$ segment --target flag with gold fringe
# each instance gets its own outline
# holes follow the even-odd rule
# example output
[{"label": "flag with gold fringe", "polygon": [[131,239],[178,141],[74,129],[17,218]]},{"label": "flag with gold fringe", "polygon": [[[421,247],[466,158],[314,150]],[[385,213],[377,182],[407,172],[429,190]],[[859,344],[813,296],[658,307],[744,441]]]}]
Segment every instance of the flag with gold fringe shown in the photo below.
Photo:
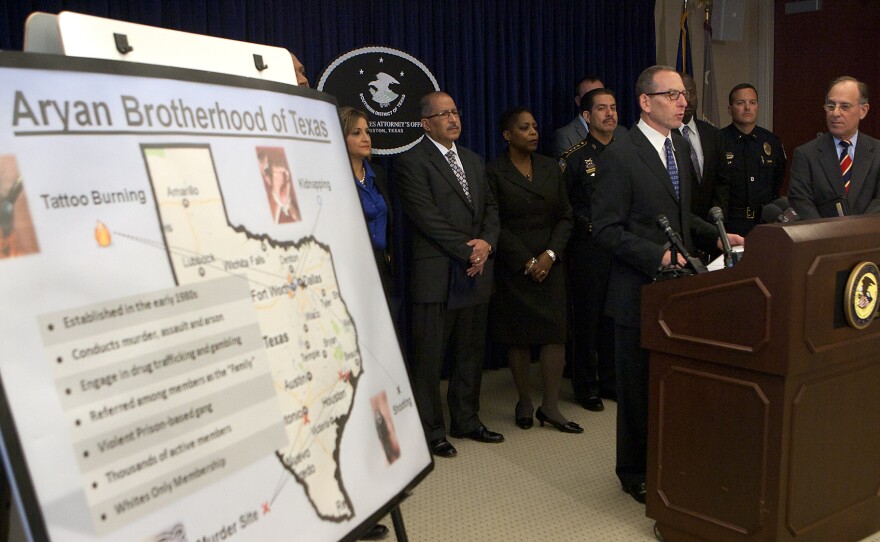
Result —
[{"label": "flag with gold fringe", "polygon": [[688,30],[688,0],[683,0],[683,4],[680,25],[680,33],[676,63],[676,70],[681,73],[686,73],[693,76],[693,71],[691,55],[691,37]]}]

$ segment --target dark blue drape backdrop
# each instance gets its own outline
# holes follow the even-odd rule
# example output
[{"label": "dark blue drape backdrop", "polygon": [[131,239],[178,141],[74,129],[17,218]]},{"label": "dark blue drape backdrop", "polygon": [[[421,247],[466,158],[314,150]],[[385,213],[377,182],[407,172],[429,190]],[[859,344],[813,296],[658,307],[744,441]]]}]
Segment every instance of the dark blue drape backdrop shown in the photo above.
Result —
[{"label": "dark blue drape backdrop", "polygon": [[[324,68],[342,53],[363,46],[386,46],[402,50],[421,60],[464,112],[461,143],[490,161],[505,150],[497,124],[503,110],[519,104],[532,108],[540,127],[542,148],[548,148],[552,130],[569,122],[575,116],[574,83],[587,74],[597,74],[609,88],[616,90],[620,122],[628,127],[637,120],[634,86],[638,73],[655,62],[654,0],[261,0],[0,0],[0,49],[21,50],[26,16],[35,11],[55,13],[66,10],[155,26],[283,47],[294,52],[305,66],[313,85]],[[396,262],[406,261],[401,252],[401,209],[396,201]],[[487,354],[486,367],[504,365],[503,350],[493,346]],[[403,295],[406,273],[398,264],[397,291]],[[406,339],[407,317],[404,313],[401,328]],[[388,160],[380,160],[388,168]]]},{"label": "dark blue drape backdrop", "polygon": [[0,49],[21,50],[25,18],[33,11],[57,12],[66,10],[150,25],[284,47],[298,54],[314,84],[321,71],[338,55],[355,48],[370,45],[388,46],[406,51],[422,61],[433,72],[442,89],[450,93],[464,112],[462,143],[490,160],[504,150],[496,122],[503,110],[518,104],[532,108],[541,129],[542,145],[547,144],[553,129],[570,121],[574,117],[573,86],[586,73],[599,75],[608,87],[617,91],[621,122],[628,126],[637,120],[633,86],[639,72],[655,62],[654,0],[308,0],[10,0],[0,3]]}]

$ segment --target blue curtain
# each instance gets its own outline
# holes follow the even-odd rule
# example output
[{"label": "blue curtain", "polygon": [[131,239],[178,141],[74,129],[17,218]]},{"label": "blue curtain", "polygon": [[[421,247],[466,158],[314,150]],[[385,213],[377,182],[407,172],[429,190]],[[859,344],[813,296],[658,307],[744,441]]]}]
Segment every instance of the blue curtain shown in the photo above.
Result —
[{"label": "blue curtain", "polygon": [[573,98],[575,82],[586,74],[596,74],[617,93],[621,122],[629,127],[638,117],[633,87],[638,73],[655,62],[654,0],[311,0],[12,0],[0,4],[0,49],[21,50],[25,17],[35,10],[53,13],[66,10],[150,25],[284,47],[298,54],[313,82],[335,57],[352,49],[369,45],[388,46],[406,51],[422,61],[433,72],[442,89],[450,93],[464,112],[462,143],[490,160],[504,150],[497,125],[501,111],[516,104],[531,107],[540,126],[542,146],[548,143],[553,129],[570,121],[576,113]]},{"label": "blue curtain", "polygon": [[[520,104],[532,109],[539,124],[542,148],[548,148],[553,130],[575,118],[574,84],[586,74],[598,75],[616,93],[621,125],[629,126],[638,120],[634,86],[638,73],[655,62],[654,0],[261,0],[11,0],[0,4],[0,49],[21,50],[25,18],[34,11],[54,13],[65,10],[160,27],[283,47],[295,53],[305,66],[310,80],[315,84],[322,70],[341,54],[363,46],[387,46],[405,51],[423,62],[464,112],[461,143],[490,161],[505,150],[497,124],[502,111]],[[402,252],[402,210],[396,201],[396,291],[405,293],[406,272],[399,263],[407,260]],[[505,365],[504,352],[496,345],[489,345],[486,368]],[[408,341],[406,303],[403,303],[402,336]],[[379,160],[389,171],[394,162]]]}]

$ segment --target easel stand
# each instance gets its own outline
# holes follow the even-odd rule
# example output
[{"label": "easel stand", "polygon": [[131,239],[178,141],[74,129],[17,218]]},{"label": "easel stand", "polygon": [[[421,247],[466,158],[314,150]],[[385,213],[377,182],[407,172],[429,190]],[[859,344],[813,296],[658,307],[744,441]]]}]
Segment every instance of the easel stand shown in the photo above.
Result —
[{"label": "easel stand", "polygon": [[7,542],[9,538],[10,524],[11,496],[10,484],[8,480],[4,469],[0,465],[0,542]]},{"label": "easel stand", "polygon": [[408,542],[408,539],[399,505],[390,511],[390,513],[394,529],[398,542]]}]

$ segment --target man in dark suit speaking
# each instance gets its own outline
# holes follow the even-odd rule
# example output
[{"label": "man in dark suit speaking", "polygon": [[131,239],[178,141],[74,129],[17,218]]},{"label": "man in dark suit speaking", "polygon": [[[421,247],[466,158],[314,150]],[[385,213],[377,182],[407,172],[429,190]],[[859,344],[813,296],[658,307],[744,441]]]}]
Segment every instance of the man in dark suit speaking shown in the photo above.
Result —
[{"label": "man in dark suit speaking", "polygon": [[486,181],[483,160],[471,151],[455,144],[461,133],[461,117],[452,98],[444,92],[434,92],[420,100],[421,122],[425,135],[416,146],[399,157],[396,163],[397,187],[411,230],[410,292],[414,346],[411,375],[415,398],[432,454],[452,458],[458,451],[447,441],[439,387],[446,350],[451,348],[452,366],[447,397],[451,420],[450,435],[494,444],[503,441],[503,435],[487,430],[478,417],[480,387],[484,357],[488,304],[491,293],[493,273],[492,253],[500,232],[497,205]]},{"label": "man in dark suit speaking", "polygon": [[[606,313],[615,321],[615,349],[618,399],[616,472],[624,491],[643,504],[646,498],[648,374],[648,355],[640,345],[641,287],[651,282],[662,267],[686,264],[681,254],[673,261],[665,233],[655,224],[659,215],[664,215],[690,251],[696,245],[707,250],[720,242],[715,228],[691,213],[690,148],[678,132],[687,103],[686,92],[680,75],[672,67],[652,66],[639,75],[636,87],[641,112],[639,122],[621,139],[606,148],[597,165],[597,186],[592,199],[593,230],[598,242],[610,250],[613,256],[606,297]],[[737,235],[728,235],[731,245],[741,245],[744,239]]]},{"label": "man in dark suit speaking", "polygon": [[826,94],[824,106],[828,133],[795,149],[792,164],[789,194],[789,202],[803,220],[880,212],[880,141],[858,131],[859,121],[864,118],[869,110],[867,85],[851,77],[846,76],[833,80]]}]

